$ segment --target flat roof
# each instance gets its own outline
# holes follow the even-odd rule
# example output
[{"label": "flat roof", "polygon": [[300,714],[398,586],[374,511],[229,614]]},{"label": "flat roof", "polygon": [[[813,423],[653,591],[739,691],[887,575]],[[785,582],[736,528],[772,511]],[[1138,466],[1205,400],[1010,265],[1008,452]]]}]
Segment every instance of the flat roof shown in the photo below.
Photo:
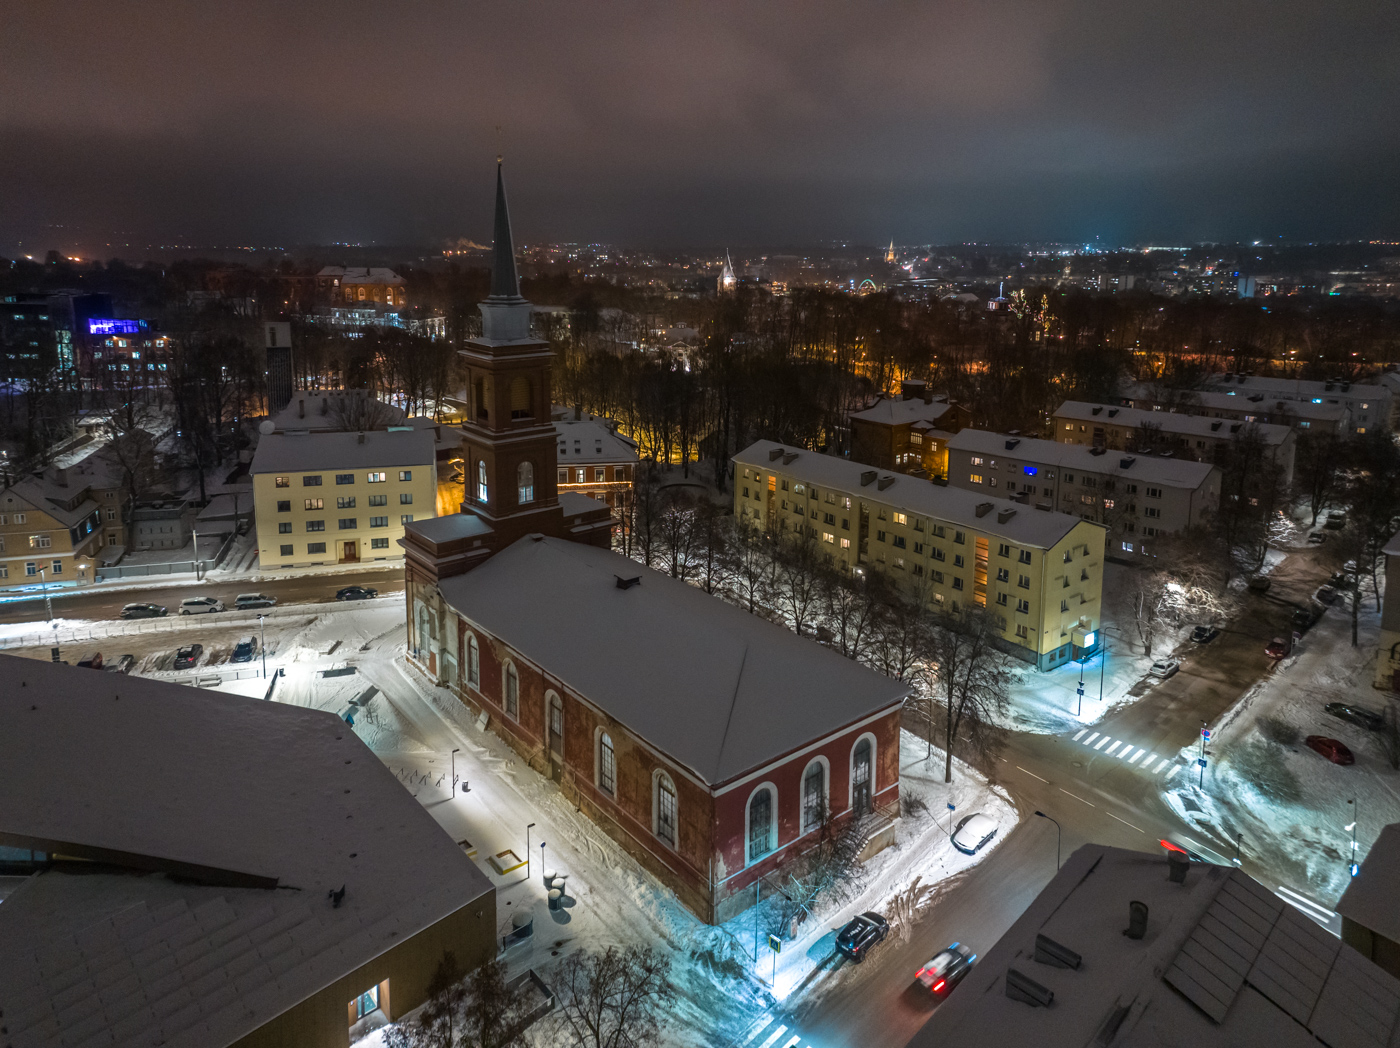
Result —
[{"label": "flat roof", "polygon": [[[206,1048],[230,1044],[388,950],[494,891],[486,877],[343,721],[331,713],[0,654],[0,843],[103,861],[76,875],[57,865],[30,877],[0,905],[0,1002],[13,1048],[90,1044]],[[59,784],[53,770],[71,763],[80,754],[81,775]],[[327,894],[344,886],[343,904],[333,908]]]},{"label": "flat roof", "polygon": [[414,467],[435,468],[435,435],[431,429],[393,431],[290,433],[275,432],[261,436],[250,469],[252,474]]},{"label": "flat roof", "polygon": [[964,429],[947,440],[949,451],[962,451],[1089,472],[1136,478],[1190,490],[1198,489],[1216,468],[1211,464],[1183,459],[1109,451],[1097,454],[1091,447],[1037,438],[1020,437],[980,430]]},{"label": "flat roof", "polygon": [[1230,374],[1214,374],[1207,381],[1217,388],[1267,392],[1285,395],[1344,399],[1355,399],[1366,396],[1390,397],[1390,390],[1384,385],[1333,380],[1329,381],[1297,379],[1283,377]]},{"label": "flat roof", "polygon": [[[830,488],[905,511],[1005,538],[1022,546],[1051,549],[1078,526],[1103,527],[1070,514],[1041,510],[1013,501],[955,487],[939,485],[925,479],[889,471],[816,452],[764,440],[756,442],[734,456],[734,461],[762,470],[783,473],[820,488]],[[879,481],[889,481],[882,490],[878,481],[862,486],[861,475],[877,471]],[[979,517],[977,507],[989,504],[991,509]],[[774,451],[782,453],[778,459],[769,458]],[[1012,514],[1002,523],[999,516]],[[791,462],[784,461],[789,455],[795,456]]]},{"label": "flat roof", "polygon": [[[1241,390],[1237,392],[1213,390],[1192,390],[1184,392],[1178,406],[1171,410],[1183,414],[1194,414],[1199,410],[1226,410],[1246,412],[1267,412],[1282,411],[1301,419],[1338,422],[1346,416],[1346,409],[1340,404],[1314,404],[1309,400],[1282,400],[1260,391]],[[1149,388],[1139,387],[1127,393],[1128,399],[1155,401],[1159,399]]]},{"label": "flat roof", "polygon": [[887,398],[883,399],[870,408],[851,414],[850,419],[888,425],[908,424],[917,421],[935,422],[950,409],[948,402],[937,400],[927,403],[920,397],[910,399]]},{"label": "flat roof", "polygon": [[1256,429],[1264,443],[1275,446],[1283,444],[1292,432],[1289,426],[1274,424],[1210,418],[1205,416],[1072,401],[1065,401],[1054,413],[1054,417],[1134,428],[1147,423],[1168,433],[1228,440],[1233,435],[1251,426]]},{"label": "flat roof", "polygon": [[[1400,1009],[1400,982],[1236,868],[1191,862],[1183,885],[1170,882],[1163,855],[1087,844],[1076,851],[1050,883],[909,1042],[909,1048],[951,1045],[1111,1045],[1115,1048],[1232,1048],[1247,1044],[1279,1048],[1315,1048],[1319,1041],[1337,1048],[1385,1048],[1394,1043]],[[1009,972],[1014,971],[1054,993],[1053,1004],[1038,1007],[1007,996]],[[1060,967],[1034,959],[1039,935],[1081,956],[1080,968]],[[1136,901],[1148,907],[1145,936],[1128,939],[1129,903]]]},{"label": "flat roof", "polygon": [[[885,677],[812,641],[611,551],[553,538],[526,536],[467,574],[441,580],[438,587],[446,601],[466,618],[505,643],[710,785],[719,785],[864,718],[900,705],[910,686]],[[641,582],[622,590],[617,579],[639,578]]]},{"label": "flat roof", "polygon": [[1385,826],[1371,847],[1356,877],[1352,878],[1336,907],[1336,912],[1393,942],[1400,943],[1400,823]]}]

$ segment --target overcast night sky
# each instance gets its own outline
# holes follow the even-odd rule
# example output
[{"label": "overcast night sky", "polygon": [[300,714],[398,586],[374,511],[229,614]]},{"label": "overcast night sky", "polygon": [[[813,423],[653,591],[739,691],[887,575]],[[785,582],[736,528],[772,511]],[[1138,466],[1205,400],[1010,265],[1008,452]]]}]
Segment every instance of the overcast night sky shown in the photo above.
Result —
[{"label": "overcast night sky", "polygon": [[22,239],[26,250],[55,246],[60,224],[89,240],[118,235],[156,242],[283,244],[338,241],[433,242],[459,235],[488,240],[495,127],[501,124],[518,237],[660,246],[808,242],[835,237],[877,242],[1050,239],[1177,243],[1206,239],[1394,237],[1400,231],[1400,5],[1393,2],[1181,2],[1146,5],[1072,0],[888,3],[396,2],[53,2],[7,3],[0,40],[0,251]]}]

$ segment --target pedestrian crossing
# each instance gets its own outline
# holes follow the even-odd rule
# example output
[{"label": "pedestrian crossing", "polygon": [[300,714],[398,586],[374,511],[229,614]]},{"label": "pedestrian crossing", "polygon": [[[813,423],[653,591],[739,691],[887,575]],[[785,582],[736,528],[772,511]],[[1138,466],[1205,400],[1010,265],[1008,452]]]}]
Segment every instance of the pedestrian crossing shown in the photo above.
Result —
[{"label": "pedestrian crossing", "polygon": [[814,1044],[792,1027],[790,1017],[778,1015],[766,1015],[751,1028],[747,1036],[735,1043],[734,1048],[815,1048]]},{"label": "pedestrian crossing", "polygon": [[1082,745],[1099,755],[1113,758],[1150,775],[1156,776],[1166,772],[1166,779],[1173,777],[1181,767],[1173,756],[1162,756],[1130,742],[1084,727],[1072,737],[1072,741]]}]

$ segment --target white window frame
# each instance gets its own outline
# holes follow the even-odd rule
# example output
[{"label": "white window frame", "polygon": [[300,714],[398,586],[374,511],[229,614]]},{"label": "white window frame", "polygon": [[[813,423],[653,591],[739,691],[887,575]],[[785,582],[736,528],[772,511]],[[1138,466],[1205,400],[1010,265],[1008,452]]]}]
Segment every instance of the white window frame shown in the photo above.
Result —
[{"label": "white window frame", "polygon": [[474,632],[468,631],[466,635],[467,656],[464,667],[466,674],[466,684],[476,690],[480,692],[480,647]]},{"label": "white window frame", "polygon": [[[595,731],[594,764],[594,782],[599,792],[613,799],[617,797],[617,774],[616,745],[610,733],[600,726]],[[605,762],[603,758],[605,750],[611,757],[611,786],[605,783]],[[607,742],[606,748],[604,744],[605,738]]]},{"label": "white window frame", "polygon": [[[510,658],[505,658],[502,663],[501,673],[502,677],[501,708],[506,715],[518,722],[520,705],[519,700],[519,685],[520,681],[519,672]],[[514,709],[512,710],[512,705],[509,685],[512,672],[515,680]]]},{"label": "white window frame", "polygon": [[831,816],[830,805],[830,762],[826,757],[819,755],[810,760],[804,769],[800,781],[799,796],[801,832],[805,834],[821,827],[820,819],[812,825],[807,824],[806,795],[806,785],[807,779],[814,766],[822,767],[823,778],[821,804],[829,820]]},{"label": "white window frame", "polygon": [[[678,849],[679,827],[679,800],[674,778],[660,767],[653,771],[652,782],[652,832],[657,839],[672,849]],[[661,834],[660,823],[660,808],[661,786],[663,780],[669,784],[671,794],[675,802],[675,809],[673,813],[673,831],[675,840],[668,840]]]},{"label": "white window frame", "polygon": [[[746,799],[744,810],[744,830],[743,843],[746,868],[780,851],[781,843],[778,836],[779,822],[779,792],[777,786],[770,779],[755,786]],[[770,792],[770,802],[769,849],[760,856],[755,857],[750,853],[751,835],[750,821],[753,801],[757,795],[765,790]]]},{"label": "white window frame", "polygon": [[869,740],[871,749],[871,766],[870,785],[871,803],[873,807],[877,793],[878,777],[878,757],[879,747],[877,737],[871,732],[864,732],[853,741],[848,754],[848,787],[847,812],[854,808],[855,756],[856,750],[862,741]]}]

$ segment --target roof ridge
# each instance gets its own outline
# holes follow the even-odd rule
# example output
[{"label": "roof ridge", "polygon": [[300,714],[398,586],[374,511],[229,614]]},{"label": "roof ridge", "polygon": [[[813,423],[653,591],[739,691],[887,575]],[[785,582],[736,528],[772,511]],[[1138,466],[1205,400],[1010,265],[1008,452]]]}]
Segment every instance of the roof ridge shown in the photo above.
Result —
[{"label": "roof ridge", "polygon": [[721,744],[716,763],[720,764],[724,756],[728,741],[733,716],[737,703],[740,686],[742,682],[748,654],[749,644],[745,640],[741,655],[739,669],[735,679],[733,691],[724,729],[721,736]]}]

